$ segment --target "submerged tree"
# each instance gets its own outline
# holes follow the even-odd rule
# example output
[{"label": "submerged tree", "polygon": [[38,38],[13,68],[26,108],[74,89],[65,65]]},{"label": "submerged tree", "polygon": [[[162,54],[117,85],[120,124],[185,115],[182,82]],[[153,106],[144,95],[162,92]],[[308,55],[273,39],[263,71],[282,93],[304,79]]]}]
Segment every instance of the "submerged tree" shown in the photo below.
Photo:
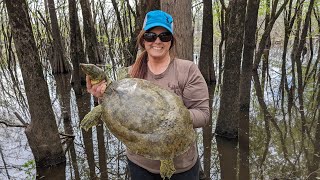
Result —
[{"label": "submerged tree", "polygon": [[27,127],[25,132],[30,146],[36,162],[37,170],[40,176],[42,175],[40,170],[43,168],[57,165],[66,161],[65,155],[63,151],[55,118],[51,104],[47,83],[43,73],[43,69],[41,64],[32,30],[27,4],[25,0],[12,1],[6,0],[5,3],[6,5],[16,50],[24,82],[26,95],[28,100],[29,110],[31,117],[31,122]]},{"label": "submerged tree", "polygon": [[66,73],[70,71],[71,69],[67,60],[66,59],[65,50],[64,45],[63,45],[59,26],[55,8],[54,0],[48,0],[48,4],[47,4],[49,11],[50,18],[51,24],[51,31],[53,43],[52,45],[53,55],[51,61],[52,69],[53,73]]},{"label": "submerged tree", "polygon": [[210,114],[209,123],[207,126],[203,127],[203,135],[204,157],[204,171],[206,179],[209,180],[210,178],[211,163],[212,143],[212,133],[213,129],[212,124],[212,109],[214,94],[216,83],[216,79],[213,61],[213,23],[212,4],[211,0],[203,0],[203,18],[202,37],[207,37],[201,39],[201,46],[199,64],[199,68],[206,81],[207,85],[208,85],[209,99]]}]

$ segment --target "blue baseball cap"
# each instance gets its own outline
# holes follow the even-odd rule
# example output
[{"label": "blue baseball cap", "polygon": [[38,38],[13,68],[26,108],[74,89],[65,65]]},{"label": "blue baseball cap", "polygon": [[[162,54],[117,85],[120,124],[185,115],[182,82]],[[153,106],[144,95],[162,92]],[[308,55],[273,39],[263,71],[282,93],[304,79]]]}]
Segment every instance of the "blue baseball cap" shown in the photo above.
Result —
[{"label": "blue baseball cap", "polygon": [[173,19],[171,15],[163,11],[159,10],[155,10],[147,13],[145,18],[144,20],[143,29],[146,31],[152,28],[159,26],[164,28],[171,32],[173,35]]}]

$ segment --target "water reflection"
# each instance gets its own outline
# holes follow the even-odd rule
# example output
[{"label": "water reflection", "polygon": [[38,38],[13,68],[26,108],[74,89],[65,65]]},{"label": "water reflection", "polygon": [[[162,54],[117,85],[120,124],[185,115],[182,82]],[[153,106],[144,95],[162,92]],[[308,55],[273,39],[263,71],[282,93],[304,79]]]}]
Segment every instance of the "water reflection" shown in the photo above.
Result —
[{"label": "water reflection", "polygon": [[238,153],[237,144],[238,144],[237,139],[227,139],[223,137],[217,136],[216,135],[217,149],[219,154],[220,164],[221,175],[221,179],[226,180],[236,180],[237,178],[237,151]]},{"label": "water reflection", "polygon": [[[93,106],[92,97],[83,89],[82,95],[76,96],[70,84],[70,74],[64,74],[55,76],[47,74],[51,100],[59,130],[62,139],[65,143],[64,147],[68,148],[66,164],[39,171],[38,178],[51,177],[69,179],[128,179],[127,164],[124,147],[113,135],[109,133],[107,128],[102,125],[92,128],[90,132],[83,132],[79,125],[79,121]],[[285,113],[281,114],[277,105],[272,110],[277,120],[270,125],[270,133],[265,129],[266,124],[256,102],[254,102],[251,112],[250,123],[250,174],[252,179],[306,179],[309,175],[307,165],[313,163],[312,156],[318,156],[313,151],[313,144],[319,140],[315,138],[316,119],[318,115],[313,111],[309,111],[310,116],[308,121],[315,123],[310,129],[303,145],[301,141],[300,122],[298,114],[298,108],[293,108],[289,120]],[[36,179],[35,163],[24,132],[24,128],[6,127],[0,124],[0,179]],[[213,136],[211,174],[211,179],[224,179],[228,180],[239,179],[238,174],[237,160],[238,148],[236,141]],[[29,121],[26,103],[21,102],[23,98],[17,97],[12,89],[14,83],[8,78],[3,77],[7,73],[3,71],[0,75],[2,85],[0,95],[0,120],[4,119],[13,124],[20,123],[12,112],[18,112],[25,120]],[[266,105],[273,107],[271,102],[273,102],[272,94],[280,94],[276,92],[270,93],[266,91]],[[270,74],[274,83],[270,85],[278,86],[276,74]],[[280,57],[272,53],[281,53],[270,51],[270,57],[275,61]],[[217,119],[218,103],[214,107],[213,119]],[[201,158],[203,153],[203,148],[199,142],[199,147]],[[22,84],[19,80],[18,86],[24,95]],[[70,137],[64,135],[73,135],[74,139],[70,142]],[[267,138],[267,132],[271,137],[269,144]],[[272,71],[280,71],[274,67]],[[310,94],[315,89],[309,89]],[[198,141],[202,141],[200,135]],[[318,173],[319,169],[312,174]],[[271,89],[278,89],[277,86]]]},{"label": "water reflection", "polygon": [[79,128],[79,122],[90,110],[93,106],[92,96],[83,89],[83,95],[76,96],[70,84],[70,74],[63,74],[57,75],[47,74],[49,91],[59,130],[64,149],[67,150],[66,154],[67,162],[46,168],[35,167],[35,163],[25,135],[22,128],[0,128],[1,134],[8,137],[0,139],[1,144],[11,144],[10,147],[6,145],[2,150],[5,157],[0,165],[0,169],[7,169],[9,173],[0,173],[0,179],[91,179],[129,179],[125,149],[122,143],[117,140],[113,135],[109,133],[107,128],[102,125],[92,128],[88,133]]},{"label": "water reflection", "polygon": [[58,165],[45,168],[37,168],[37,172],[36,179],[43,180],[65,180],[66,178],[66,171],[65,173],[66,166],[66,162],[58,164]]}]

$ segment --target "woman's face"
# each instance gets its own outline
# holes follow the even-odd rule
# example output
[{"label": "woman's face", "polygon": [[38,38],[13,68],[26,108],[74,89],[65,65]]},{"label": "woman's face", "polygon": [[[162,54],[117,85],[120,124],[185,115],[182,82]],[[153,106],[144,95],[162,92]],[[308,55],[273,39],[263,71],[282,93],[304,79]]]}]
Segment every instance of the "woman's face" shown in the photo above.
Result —
[{"label": "woman's face", "polygon": [[[148,54],[148,58],[151,59],[159,59],[166,58],[168,55],[169,57],[169,51],[171,44],[171,40],[167,42],[162,42],[158,36],[154,42],[149,42],[145,40],[144,41],[144,45],[146,50]],[[149,32],[154,33],[158,35],[169,31],[162,27],[156,27],[147,32]],[[168,35],[165,35],[164,39],[167,38],[168,40]],[[170,37],[172,37],[171,34]]]}]

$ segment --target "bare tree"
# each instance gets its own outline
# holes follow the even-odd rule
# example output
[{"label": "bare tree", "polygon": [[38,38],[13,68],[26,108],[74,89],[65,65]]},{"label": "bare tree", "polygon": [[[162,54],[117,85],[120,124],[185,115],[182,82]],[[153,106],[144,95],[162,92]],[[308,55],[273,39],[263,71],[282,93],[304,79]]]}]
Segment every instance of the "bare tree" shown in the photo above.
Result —
[{"label": "bare tree", "polygon": [[40,176],[42,175],[40,169],[46,167],[57,165],[65,162],[66,160],[62,147],[55,118],[51,104],[47,83],[44,77],[42,67],[33,34],[29,16],[27,4],[25,0],[13,1],[8,0],[4,1],[6,5],[17,54],[21,69],[25,87],[25,91],[28,98],[29,111],[31,116],[31,122],[26,129],[25,133],[26,133],[30,147],[34,156],[38,172]]},{"label": "bare tree", "polygon": [[96,32],[93,21],[92,13],[91,12],[89,0],[80,0],[80,1],[82,12],[84,26],[84,32],[86,43],[86,49],[88,58],[90,63],[100,63],[104,61],[101,58]]},{"label": "bare tree", "polygon": [[[315,132],[313,140],[314,140],[314,145],[313,150],[312,161],[309,168],[310,179],[316,179],[316,177],[320,175],[319,170],[320,162],[320,158],[319,154],[320,150],[320,140],[319,142],[320,136],[320,115],[319,108],[317,110],[319,115],[315,116],[316,124]],[[320,108],[320,73],[318,70],[316,88],[318,92],[317,91],[316,100],[315,106]],[[320,34],[320,12],[318,7],[316,7],[314,8],[314,12],[318,25],[318,31]],[[320,41],[318,41],[318,48],[317,61],[319,64],[320,60]],[[318,170],[318,174],[317,172]]]},{"label": "bare tree", "polygon": [[[221,179],[236,179],[237,159],[237,154],[238,130],[238,126],[240,111],[239,95],[240,77],[240,69],[242,50],[243,45],[244,27],[246,8],[246,0],[231,0],[227,9],[224,3],[222,0],[222,7],[226,8],[227,14],[226,12],[227,32],[225,38],[226,39],[225,50],[225,56],[223,74],[223,78],[220,99],[220,108],[218,114],[216,129],[215,131],[220,160],[221,174]],[[227,149],[223,146],[227,145]]]},{"label": "bare tree", "polygon": [[210,178],[211,162],[212,136],[213,138],[212,131],[212,109],[214,93],[215,88],[216,84],[216,78],[214,69],[213,58],[213,23],[212,4],[212,0],[203,0],[203,18],[202,37],[206,37],[201,39],[201,46],[199,64],[199,68],[201,72],[205,79],[208,86],[209,97],[210,117],[209,124],[203,128],[203,137],[204,155],[203,160],[204,158],[204,173],[207,180],[211,179]]},{"label": "bare tree", "polygon": [[249,123],[250,125],[249,119],[250,103],[252,72],[252,68],[255,46],[255,37],[257,26],[258,11],[259,7],[260,0],[249,0],[248,3],[246,14],[244,38],[243,60],[241,69],[240,84],[240,106],[239,129],[239,139],[238,137],[239,145],[239,180],[245,180],[250,179],[249,164]]},{"label": "bare tree", "polygon": [[53,42],[53,59],[51,60],[52,68],[53,73],[65,73],[70,71],[69,63],[67,62],[64,49],[65,49],[61,39],[60,30],[56,13],[54,0],[48,0],[48,6],[51,23],[51,31]]},{"label": "bare tree", "polygon": [[244,21],[245,14],[246,8],[246,1],[234,1],[230,1],[229,6],[230,11],[228,19],[228,33],[226,39],[226,53],[224,65],[223,81],[221,91],[221,99],[219,112],[217,121],[216,134],[222,136],[229,138],[237,138],[238,136],[239,107],[239,93],[240,71],[241,58],[243,43]]}]

